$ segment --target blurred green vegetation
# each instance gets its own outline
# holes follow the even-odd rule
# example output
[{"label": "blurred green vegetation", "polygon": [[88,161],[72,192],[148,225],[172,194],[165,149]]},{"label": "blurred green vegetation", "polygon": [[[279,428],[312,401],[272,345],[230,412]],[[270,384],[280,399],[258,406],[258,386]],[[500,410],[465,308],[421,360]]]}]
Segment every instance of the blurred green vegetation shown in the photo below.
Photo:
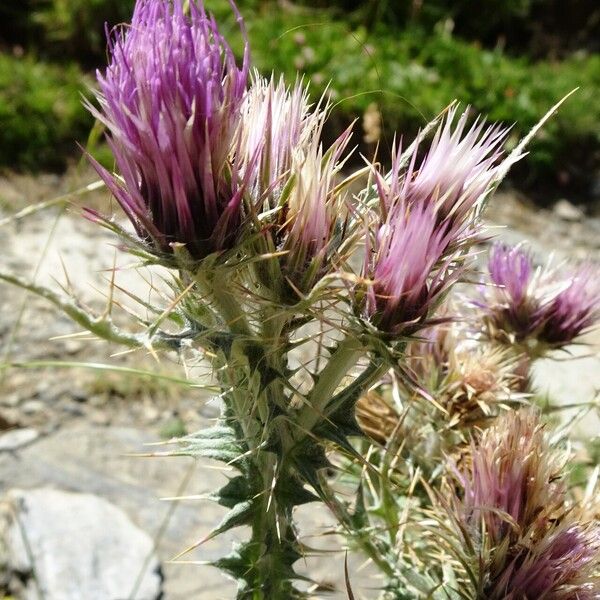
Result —
[{"label": "blurred green vegetation", "polygon": [[36,170],[42,168],[58,170],[64,167],[66,158],[77,153],[77,140],[84,142],[93,122],[81,105],[81,94],[86,90],[85,79],[76,64],[60,66],[34,60],[31,56],[15,57],[0,52],[0,166],[10,166],[28,170]]},{"label": "blurred green vegetation", "polygon": [[[276,4],[267,0],[240,0],[238,4],[246,20],[254,64],[264,73],[281,72],[291,81],[298,71],[309,77],[315,97],[328,87],[335,105],[332,126],[338,128],[359,116],[374,102],[384,117],[383,147],[389,147],[394,130],[409,137],[455,98],[496,120],[514,124],[513,140],[529,129],[554,103],[575,87],[581,88],[550,123],[531,150],[531,155],[517,173],[521,184],[551,189],[563,184],[586,194],[600,163],[600,56],[595,52],[594,24],[600,21],[600,9],[593,0],[572,0],[567,16],[560,13],[558,0],[301,0],[295,3],[283,0]],[[24,0],[22,7],[0,8],[0,47],[6,51],[0,58],[0,120],[3,124],[0,140],[0,164],[26,169],[59,168],[74,148],[74,139],[84,142],[91,120],[80,105],[79,93],[86,88],[78,75],[105,63],[104,21],[111,26],[129,19],[133,0]],[[243,42],[227,0],[206,0],[236,50],[241,53]]]}]

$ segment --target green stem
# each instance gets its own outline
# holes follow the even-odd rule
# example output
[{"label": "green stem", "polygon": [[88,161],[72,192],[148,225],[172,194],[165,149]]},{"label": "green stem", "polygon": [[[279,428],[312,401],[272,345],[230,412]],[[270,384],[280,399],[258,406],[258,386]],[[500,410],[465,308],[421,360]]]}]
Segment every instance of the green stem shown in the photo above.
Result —
[{"label": "green stem", "polygon": [[381,572],[385,574],[388,578],[392,578],[395,574],[394,569],[374,542],[375,537],[364,527],[357,528],[352,526],[352,518],[344,504],[339,502],[326,477],[321,476],[320,479],[321,486],[327,498],[328,506],[339,522],[346,530],[351,538],[361,551],[372,560]]},{"label": "green stem", "polygon": [[304,406],[299,412],[297,421],[300,438],[312,430],[316,424],[324,418],[327,406],[331,401],[336,390],[342,381],[365,353],[366,349],[356,338],[348,336],[341,341],[318,376],[317,380]]},{"label": "green stem", "polygon": [[230,289],[230,282],[225,280],[223,281],[215,281],[214,278],[199,280],[199,282],[207,287],[211,298],[217,310],[232,333],[247,337],[252,337],[252,332],[247,320],[246,315],[242,307]]}]

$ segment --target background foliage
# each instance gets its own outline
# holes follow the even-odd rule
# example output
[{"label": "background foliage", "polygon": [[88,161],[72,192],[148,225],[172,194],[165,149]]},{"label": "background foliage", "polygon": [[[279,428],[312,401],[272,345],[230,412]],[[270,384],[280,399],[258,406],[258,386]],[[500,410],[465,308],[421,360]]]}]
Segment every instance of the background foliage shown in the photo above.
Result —
[{"label": "background foliage", "polygon": [[[557,100],[576,86],[581,88],[546,129],[526,161],[514,174],[520,187],[535,188],[540,195],[570,192],[589,198],[597,182],[600,159],[600,65],[597,30],[600,25],[600,7],[592,0],[570,0],[568,10],[557,0],[304,0],[298,1],[240,0],[238,4],[246,20],[255,65],[265,73],[275,70],[293,78],[298,70],[310,77],[315,97],[328,86],[336,103],[332,127],[336,129],[361,115],[374,102],[383,115],[383,150],[389,146],[394,131],[410,135],[456,97],[494,120],[516,123],[513,136],[520,136]],[[3,125],[0,141],[0,165],[23,169],[60,169],[77,151],[74,139],[85,141],[92,121],[80,105],[79,96],[94,79],[83,75],[106,62],[104,23],[114,25],[128,20],[133,0],[24,0],[0,5],[0,119]],[[207,0],[207,6],[215,13],[238,52],[243,44],[226,0]]]}]

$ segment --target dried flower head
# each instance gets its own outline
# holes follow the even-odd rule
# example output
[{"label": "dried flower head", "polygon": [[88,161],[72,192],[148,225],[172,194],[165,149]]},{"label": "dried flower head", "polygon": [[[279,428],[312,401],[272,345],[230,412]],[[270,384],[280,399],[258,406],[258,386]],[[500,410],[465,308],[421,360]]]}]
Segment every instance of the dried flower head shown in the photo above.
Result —
[{"label": "dried flower head", "polygon": [[484,309],[486,326],[490,335],[495,338],[524,346],[530,354],[541,355],[549,348],[558,348],[570,343],[600,319],[600,287],[597,276],[597,270],[589,264],[567,271],[549,267],[535,269],[532,256],[520,246],[513,247],[496,243],[491,249],[488,266],[490,280],[493,285],[486,288],[484,301],[477,304]]},{"label": "dried flower head", "polygon": [[248,67],[247,54],[242,68],[238,68],[232,51],[199,0],[189,2],[189,16],[184,14],[182,0],[137,0],[131,26],[116,31],[109,41],[110,64],[104,73],[98,73],[100,111],[88,104],[89,110],[105,125],[120,177],[114,176],[94,161],[95,167],[134,225],[138,234],[157,252],[169,252],[172,242],[183,243],[194,258],[199,259],[210,253],[229,247],[233,242],[241,220],[242,183],[230,159],[247,84]]}]

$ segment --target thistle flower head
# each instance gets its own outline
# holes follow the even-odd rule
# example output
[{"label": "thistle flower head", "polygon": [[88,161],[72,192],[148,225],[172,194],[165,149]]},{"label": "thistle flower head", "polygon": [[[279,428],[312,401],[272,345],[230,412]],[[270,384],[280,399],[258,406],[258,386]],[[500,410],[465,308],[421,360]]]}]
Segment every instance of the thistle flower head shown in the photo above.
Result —
[{"label": "thistle flower head", "polygon": [[530,352],[542,354],[546,348],[561,347],[571,342],[600,319],[600,287],[597,276],[597,270],[590,263],[568,271],[547,267],[534,269],[532,256],[520,246],[513,247],[497,244],[491,248],[488,266],[490,280],[493,285],[487,288],[484,302],[479,304],[484,309],[486,322],[492,336],[511,339],[529,347]]},{"label": "thistle flower head", "polygon": [[411,333],[422,327],[433,306],[458,278],[459,270],[454,269],[452,257],[445,254],[451,237],[445,230],[438,227],[435,211],[432,206],[423,203],[408,205],[404,202],[399,201],[390,205],[384,221],[380,224],[373,242],[373,249],[368,249],[364,275],[373,281],[367,292],[366,314],[379,330],[391,334]]},{"label": "thistle flower head", "polygon": [[473,126],[465,132],[468,118],[468,111],[462,112],[455,126],[457,108],[452,108],[437,130],[424,158],[418,161],[419,149],[418,144],[412,155],[408,169],[403,177],[399,180],[397,164],[392,167],[393,188],[409,203],[425,202],[434,205],[439,221],[449,227],[460,230],[464,225],[473,209],[482,202],[489,191],[498,169],[498,160],[502,154],[502,145],[506,138],[508,130],[496,125],[485,127],[485,121],[477,119]]},{"label": "thistle flower head", "polygon": [[184,14],[182,0],[138,0],[130,26],[116,32],[109,41],[110,61],[106,71],[98,74],[100,111],[88,104],[89,109],[107,128],[109,141],[121,177],[115,177],[95,162],[95,167],[134,225],[139,235],[157,252],[169,252],[171,243],[183,243],[194,258],[198,259],[232,245],[240,220],[242,185],[230,159],[248,76],[247,55],[242,68],[238,68],[231,49],[219,32],[214,19],[207,14],[199,0],[191,0],[188,15]]},{"label": "thistle flower head", "polygon": [[[420,333],[420,339],[411,341],[406,347],[405,364],[415,387],[424,392],[423,399],[432,406],[428,411],[419,411],[426,416],[424,425],[431,431],[437,431],[442,438],[452,432],[460,434],[448,436],[449,448],[455,447],[458,442],[467,443],[464,433],[471,434],[475,426],[482,428],[489,426],[507,404],[518,401],[520,396],[514,392],[518,379],[515,373],[517,361],[508,350],[492,346],[474,335],[466,322],[444,322]],[[440,314],[450,319],[449,312]]]},{"label": "thistle flower head", "polygon": [[339,173],[343,165],[343,155],[351,136],[351,127],[345,131],[326,150],[321,140],[322,129],[328,113],[327,102],[322,99],[315,107],[309,104],[307,87],[299,80],[291,89],[281,80],[267,80],[256,76],[249,91],[243,110],[244,116],[240,125],[240,142],[241,170],[245,179],[264,235],[270,239],[269,250],[281,252],[280,262],[283,276],[297,292],[307,293],[322,276],[322,267],[327,263],[334,246],[334,229],[339,221],[342,196],[338,187]]},{"label": "thistle flower head", "polygon": [[311,110],[308,94],[308,88],[301,80],[296,82],[294,86],[288,87],[282,77],[277,81],[273,75],[269,80],[255,74],[243,106],[243,115],[240,125],[240,143],[241,171],[247,173],[249,193],[259,208],[266,211],[277,209],[281,195],[292,174],[292,165],[294,154],[309,144],[312,139],[319,136],[327,113],[318,106]]},{"label": "thistle flower head", "polygon": [[495,244],[490,251],[488,267],[491,281],[495,285],[501,288],[515,308],[525,301],[534,272],[533,260],[529,254],[519,246],[512,247],[500,244]]},{"label": "thistle flower head", "polygon": [[500,417],[492,427],[484,431],[478,444],[473,444],[471,472],[460,481],[464,487],[462,507],[466,522],[473,524],[482,519],[486,525],[486,532],[494,545],[500,544],[503,538],[525,530],[541,518],[549,516],[563,501],[563,489],[559,479],[563,463],[560,455],[551,448],[545,431],[534,411],[512,411]]},{"label": "thistle flower head", "polygon": [[505,566],[490,586],[486,596],[492,600],[535,600],[539,599],[556,600],[594,600],[600,596],[600,581],[596,572],[600,562],[600,528],[594,524],[569,523],[551,529],[529,549],[522,548]]},{"label": "thistle flower head", "polygon": [[561,346],[573,340],[583,332],[596,324],[600,319],[600,283],[598,277],[598,270],[588,264],[572,270],[568,274],[560,276],[556,273],[551,274],[547,279],[548,287],[545,291],[546,295],[543,299],[542,322],[538,337],[542,342],[554,346]]},{"label": "thistle flower head", "polygon": [[457,259],[477,238],[479,233],[478,213],[497,173],[499,156],[507,131],[495,126],[484,129],[484,122],[477,122],[465,133],[467,113],[463,113],[455,127],[456,109],[452,109],[435,134],[425,158],[419,161],[419,143],[415,147],[405,169],[405,158],[398,147],[394,148],[391,170],[387,178],[376,172],[376,186],[382,216],[374,240],[368,249],[367,266],[363,273],[373,281],[366,305],[366,313],[379,329],[394,334],[417,329],[435,304],[458,278]]},{"label": "thistle flower head", "polygon": [[600,529],[595,523],[579,522],[567,503],[562,474],[565,458],[552,447],[537,414],[531,410],[509,413],[497,420],[494,426],[484,432],[478,443],[472,445],[470,469],[459,477],[462,488],[462,498],[455,503],[456,519],[460,523],[461,535],[470,536],[472,559],[478,562],[480,588],[489,600],[573,600],[598,598],[600,583],[597,572],[600,561]]},{"label": "thistle flower head", "polygon": [[312,262],[312,269],[319,269],[333,243],[335,225],[340,222],[340,212],[343,207],[341,202],[342,197],[336,187],[338,183],[337,177],[343,164],[342,155],[349,142],[351,130],[347,129],[332,145],[329,149],[325,150],[318,136],[314,135],[304,147],[300,146],[293,154],[291,171],[294,181],[285,208],[285,220],[281,223],[278,235],[283,238],[282,248],[288,252],[284,266],[289,278],[296,279],[295,274],[305,272],[308,265]]}]

